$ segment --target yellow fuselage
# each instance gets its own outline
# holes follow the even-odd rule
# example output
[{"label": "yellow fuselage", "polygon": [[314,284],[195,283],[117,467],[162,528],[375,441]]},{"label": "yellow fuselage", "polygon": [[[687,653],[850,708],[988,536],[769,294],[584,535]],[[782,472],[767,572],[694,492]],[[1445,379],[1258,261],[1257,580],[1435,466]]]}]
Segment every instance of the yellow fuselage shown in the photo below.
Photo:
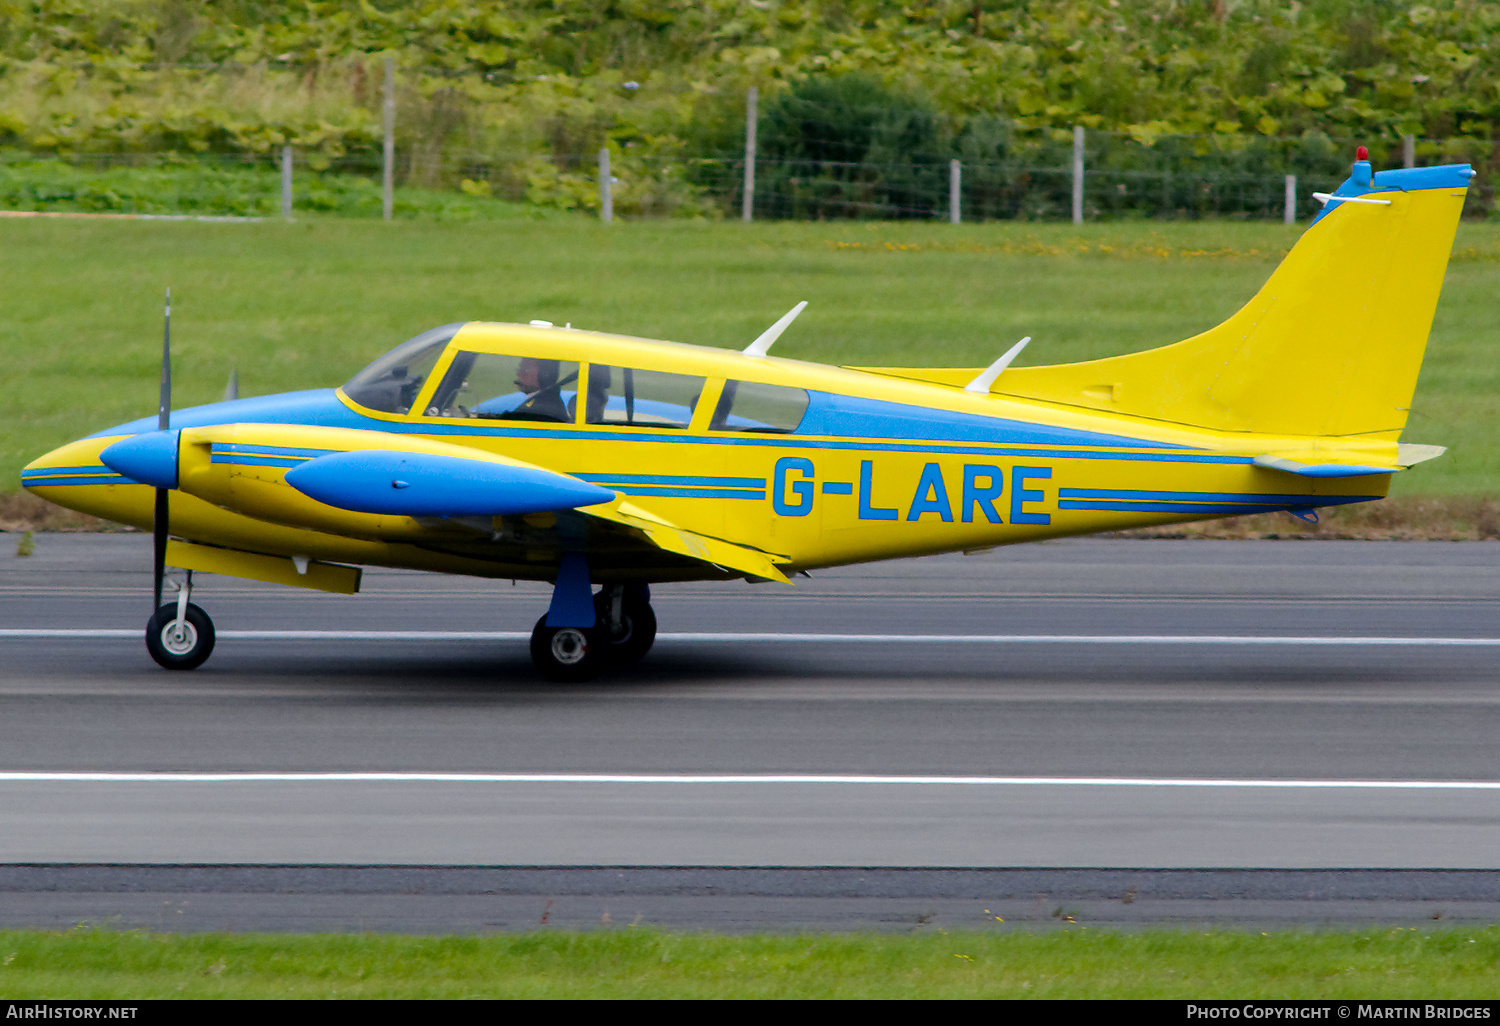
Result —
[{"label": "yellow fuselage", "polygon": [[[1312,508],[1382,497],[1389,486],[1389,474],[1315,480],[1255,465],[1252,458],[1268,452],[1317,453],[1323,458],[1396,467],[1396,442],[1267,435],[1206,429],[802,362],[566,329],[475,323],[460,329],[407,415],[363,410],[342,392],[240,401],[175,413],[173,427],[181,425],[180,482],[171,499],[171,533],[179,538],[251,552],[502,577],[552,579],[557,566],[558,518],[546,513],[513,518],[436,520],[352,512],[315,501],[284,482],[286,471],[317,452],[386,447],[431,452],[477,451],[579,477],[612,490],[620,503],[707,539],[720,539],[768,554],[786,571],[1265,511]],[[418,413],[458,350],[535,355],[579,363],[584,381],[591,366],[629,367],[702,377],[704,387],[685,430],[588,423],[581,408],[571,423],[452,419]],[[146,427],[135,425],[68,444],[28,466],[26,487],[60,505],[148,530],[152,520],[152,489],[111,474],[98,460],[104,447]],[[814,397],[816,434],[713,430],[709,419],[726,381],[750,381],[805,389]],[[595,579],[663,580],[739,575],[707,563],[690,564],[624,556],[596,560]],[[319,416],[296,421],[311,402]],[[235,457],[250,449],[264,459]]]}]

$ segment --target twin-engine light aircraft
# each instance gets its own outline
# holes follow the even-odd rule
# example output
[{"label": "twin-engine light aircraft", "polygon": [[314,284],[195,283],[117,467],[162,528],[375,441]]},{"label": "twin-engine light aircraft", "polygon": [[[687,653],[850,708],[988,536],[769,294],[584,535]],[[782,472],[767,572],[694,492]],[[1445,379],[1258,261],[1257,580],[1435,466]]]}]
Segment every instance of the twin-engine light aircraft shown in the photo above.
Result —
[{"label": "twin-engine light aircraft", "polygon": [[[155,532],[156,608],[145,634],[149,652],[164,668],[196,668],[213,650],[213,622],[189,599],[193,570],[352,594],[365,565],[553,582],[551,604],[532,632],[531,656],[548,678],[577,681],[647,654],[656,633],[650,586],[688,580],[777,581],[820,567],[1275,510],[1297,513],[1384,497],[1393,473],[1444,450],[1400,442],[1471,169],[1460,165],[1374,172],[1364,155],[1256,297],[1221,325],[1172,346],[1071,365],[1008,368],[1018,345],[986,369],[830,367],[766,355],[801,305],[741,352],[555,327],[475,322],[438,327],[394,348],[340,388],[240,399],[171,412],[166,347],[159,415],[99,432],[50,452],[23,470],[23,485],[53,503]],[[174,601],[161,602],[164,568],[187,570]]]}]

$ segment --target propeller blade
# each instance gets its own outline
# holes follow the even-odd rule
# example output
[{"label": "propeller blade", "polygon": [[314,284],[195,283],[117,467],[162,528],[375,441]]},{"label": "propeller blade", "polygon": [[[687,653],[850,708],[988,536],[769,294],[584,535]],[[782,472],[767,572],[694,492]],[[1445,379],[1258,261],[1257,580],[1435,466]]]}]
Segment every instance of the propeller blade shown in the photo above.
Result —
[{"label": "propeller blade", "polygon": [[224,400],[229,401],[238,399],[239,395],[239,385],[237,372],[237,368],[232,368],[224,394]]},{"label": "propeller blade", "polygon": [[169,415],[171,399],[170,340],[170,288],[167,288],[164,321],[164,339],[163,344],[158,416],[158,430],[167,430],[169,426]]},{"label": "propeller blade", "polygon": [[154,610],[161,607],[169,520],[169,489],[157,488],[155,492],[155,504],[153,522],[154,590]]},{"label": "propeller blade", "polygon": [[[155,602],[153,611],[161,606],[169,525],[169,488],[156,488],[153,521],[154,591]],[[169,430],[171,397],[170,337],[170,287],[166,293],[160,391],[159,395],[158,430],[165,431]]]}]

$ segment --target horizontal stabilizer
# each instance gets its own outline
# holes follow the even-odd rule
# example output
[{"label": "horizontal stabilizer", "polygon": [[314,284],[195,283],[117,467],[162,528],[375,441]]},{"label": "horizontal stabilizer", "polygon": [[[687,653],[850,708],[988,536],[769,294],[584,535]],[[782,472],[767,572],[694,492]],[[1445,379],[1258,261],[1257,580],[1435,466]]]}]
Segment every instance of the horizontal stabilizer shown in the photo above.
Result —
[{"label": "horizontal stabilizer", "polygon": [[1308,478],[1337,478],[1390,474],[1400,471],[1401,467],[1387,467],[1353,464],[1327,463],[1308,464],[1284,457],[1272,455],[1258,455],[1252,461],[1258,466]]},{"label": "horizontal stabilizer", "polygon": [[348,451],[319,456],[287,471],[285,481],[307,496],[331,506],[362,513],[419,517],[500,516],[563,510],[614,501],[615,492],[538,467],[441,454],[373,449]]},{"label": "horizontal stabilizer", "polygon": [[1406,468],[1439,457],[1447,451],[1446,447],[1437,445],[1416,443],[1397,443],[1397,462],[1401,467]]}]

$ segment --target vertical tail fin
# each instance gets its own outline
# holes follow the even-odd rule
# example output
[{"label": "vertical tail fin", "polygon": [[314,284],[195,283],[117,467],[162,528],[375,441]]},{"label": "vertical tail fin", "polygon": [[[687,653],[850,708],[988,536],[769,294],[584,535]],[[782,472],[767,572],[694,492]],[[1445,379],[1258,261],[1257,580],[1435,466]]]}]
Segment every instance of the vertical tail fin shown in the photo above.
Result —
[{"label": "vertical tail fin", "polygon": [[993,393],[1097,409],[1222,431],[1396,439],[1404,428],[1471,170],[1466,164],[1373,173],[1361,160],[1257,295],[1218,327],[1173,345],[1119,357],[1067,365],[1010,369],[995,383]]},{"label": "vertical tail fin", "polygon": [[[992,393],[1229,432],[1397,440],[1406,422],[1464,198],[1473,171],[1467,163],[1371,173],[1368,161],[1360,159],[1348,181],[1344,181],[1256,297],[1220,326],[1178,344],[1121,357],[1040,368],[1010,368],[993,384]],[[854,368],[858,370],[960,387],[973,379],[978,369]]]}]

